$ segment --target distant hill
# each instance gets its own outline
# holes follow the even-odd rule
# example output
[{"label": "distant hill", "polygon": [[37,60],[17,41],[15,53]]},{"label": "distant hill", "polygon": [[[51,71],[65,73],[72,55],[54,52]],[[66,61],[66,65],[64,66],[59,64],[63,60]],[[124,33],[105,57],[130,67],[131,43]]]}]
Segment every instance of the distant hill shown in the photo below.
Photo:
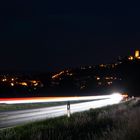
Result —
[{"label": "distant hill", "polygon": [[97,93],[101,94],[101,93],[105,94],[109,92],[110,93],[115,91],[118,92],[126,92],[130,95],[132,95],[139,96],[140,94],[140,59],[136,59],[130,60],[126,57],[114,63],[110,64],[104,64],[93,66],[87,66],[75,69],[67,70],[65,70],[56,74],[52,76],[52,82],[51,86],[57,90],[61,91],[65,89],[65,91],[71,91],[69,92],[76,91],[84,94],[93,94],[91,93],[97,94]]},{"label": "distant hill", "polygon": [[[87,95],[110,94],[114,92],[128,93],[131,96],[140,96],[140,58],[138,53],[137,56],[130,56],[122,58],[119,58],[116,62],[109,64],[103,64],[92,66],[83,66],[79,68],[72,69],[68,69],[61,71],[57,73],[32,73],[2,72],[0,75],[0,97],[9,97],[42,96],[62,96]],[[7,82],[9,78],[10,79],[7,83],[4,81],[6,78]],[[17,79],[12,81],[11,79]]]}]

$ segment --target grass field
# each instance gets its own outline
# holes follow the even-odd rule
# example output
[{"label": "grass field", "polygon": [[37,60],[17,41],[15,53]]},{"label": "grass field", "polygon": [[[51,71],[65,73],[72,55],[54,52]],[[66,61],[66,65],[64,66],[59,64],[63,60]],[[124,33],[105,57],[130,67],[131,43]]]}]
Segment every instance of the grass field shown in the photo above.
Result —
[{"label": "grass field", "polygon": [[70,119],[65,116],[61,117],[38,122],[32,123],[26,125],[20,126],[13,128],[5,129],[0,131],[0,140],[139,140],[140,138],[140,100],[137,98],[128,102],[117,105],[110,106],[99,109],[96,109],[80,113],[76,113],[72,115],[71,115]]}]

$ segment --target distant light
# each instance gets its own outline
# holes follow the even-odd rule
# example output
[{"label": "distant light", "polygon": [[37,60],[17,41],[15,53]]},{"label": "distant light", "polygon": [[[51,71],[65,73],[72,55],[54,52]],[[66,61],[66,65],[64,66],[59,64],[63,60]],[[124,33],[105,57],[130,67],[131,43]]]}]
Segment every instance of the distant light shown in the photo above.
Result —
[{"label": "distant light", "polygon": [[103,63],[102,65],[101,63],[100,67],[104,67]]},{"label": "distant light", "polygon": [[39,83],[34,83],[34,86],[37,86],[38,84]]},{"label": "distant light", "polygon": [[1,80],[4,82],[8,80],[5,78]]},{"label": "distant light", "polygon": [[133,60],[134,59],[133,56],[129,56],[128,58],[129,60]]},{"label": "distant light", "polygon": [[96,77],[97,80],[100,80],[100,77]]},{"label": "distant light", "polygon": [[35,84],[38,82],[34,80],[30,81]]},{"label": "distant light", "polygon": [[116,65],[112,64],[112,68],[116,67],[114,66]]},{"label": "distant light", "polygon": [[111,80],[116,79],[116,77],[105,77],[106,80]]},{"label": "distant light", "polygon": [[110,77],[105,77],[106,80],[110,80]]},{"label": "distant light", "polygon": [[25,82],[20,82],[22,83],[18,83],[21,84],[23,86],[27,86],[29,85]]},{"label": "distant light", "polygon": [[111,85],[112,83],[112,81],[107,82],[108,85]]},{"label": "distant light", "polygon": [[60,76],[65,73],[65,71],[61,71],[61,72],[52,76],[52,79],[58,78]]},{"label": "distant light", "polygon": [[14,83],[11,83],[11,86],[14,86]]},{"label": "distant light", "polygon": [[13,81],[14,81],[14,78],[10,79]]},{"label": "distant light", "polygon": [[84,85],[80,87],[81,90],[87,87]]}]

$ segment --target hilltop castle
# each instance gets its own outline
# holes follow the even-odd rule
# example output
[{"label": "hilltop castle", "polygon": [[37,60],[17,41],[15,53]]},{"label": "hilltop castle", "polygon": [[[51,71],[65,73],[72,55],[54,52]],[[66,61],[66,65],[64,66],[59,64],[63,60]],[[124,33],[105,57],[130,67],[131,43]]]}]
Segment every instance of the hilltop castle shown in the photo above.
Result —
[{"label": "hilltop castle", "polygon": [[140,51],[138,49],[137,51],[136,49],[135,54],[134,56],[129,56],[128,58],[129,60],[140,59]]}]

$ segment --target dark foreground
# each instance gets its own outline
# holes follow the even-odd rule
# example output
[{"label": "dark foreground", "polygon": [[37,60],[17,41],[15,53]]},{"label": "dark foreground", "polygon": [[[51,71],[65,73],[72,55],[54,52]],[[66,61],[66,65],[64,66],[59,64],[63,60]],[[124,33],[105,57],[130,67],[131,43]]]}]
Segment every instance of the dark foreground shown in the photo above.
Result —
[{"label": "dark foreground", "polygon": [[0,139],[3,140],[36,140],[71,140],[75,139],[80,140],[133,140],[138,140],[140,137],[140,101],[138,98],[128,102],[117,105],[106,107],[105,108],[92,110],[81,113],[77,113],[72,115],[71,118],[67,118],[66,116],[39,122],[13,128],[5,129],[0,131]]}]

